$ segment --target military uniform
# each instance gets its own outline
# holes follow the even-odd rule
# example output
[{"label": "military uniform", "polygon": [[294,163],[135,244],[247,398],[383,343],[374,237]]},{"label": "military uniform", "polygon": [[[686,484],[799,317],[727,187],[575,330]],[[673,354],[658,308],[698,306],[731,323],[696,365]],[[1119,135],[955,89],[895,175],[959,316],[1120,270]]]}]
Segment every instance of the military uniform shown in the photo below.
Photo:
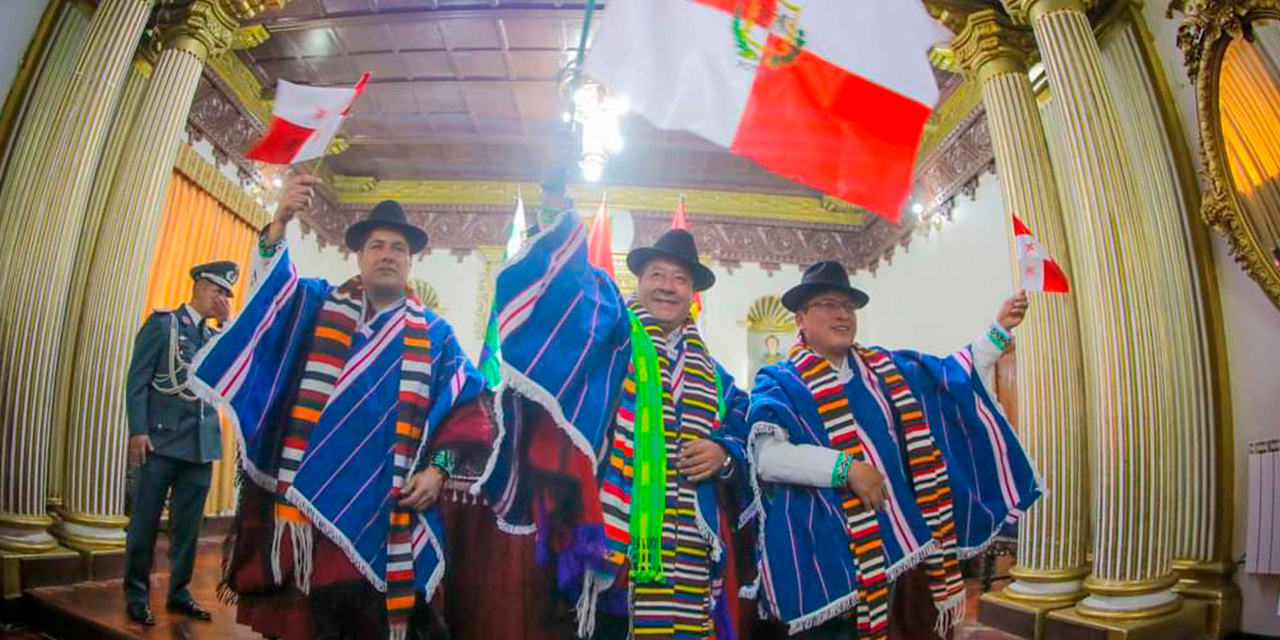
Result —
[{"label": "military uniform", "polygon": [[[187,588],[191,578],[205,501],[210,487],[212,462],[222,457],[220,423],[216,407],[201,401],[187,388],[188,369],[198,350],[216,333],[202,317],[186,304],[174,310],[157,310],[151,314],[138,333],[127,379],[127,416],[130,436],[149,435],[153,449],[138,472],[131,518],[127,535],[124,589],[132,617],[138,606],[149,608],[149,585],[157,532],[166,498],[170,498],[169,525],[171,579],[168,606],[191,614],[194,603]],[[211,280],[230,292],[239,270],[234,263],[220,262],[193,268],[192,278]]]}]

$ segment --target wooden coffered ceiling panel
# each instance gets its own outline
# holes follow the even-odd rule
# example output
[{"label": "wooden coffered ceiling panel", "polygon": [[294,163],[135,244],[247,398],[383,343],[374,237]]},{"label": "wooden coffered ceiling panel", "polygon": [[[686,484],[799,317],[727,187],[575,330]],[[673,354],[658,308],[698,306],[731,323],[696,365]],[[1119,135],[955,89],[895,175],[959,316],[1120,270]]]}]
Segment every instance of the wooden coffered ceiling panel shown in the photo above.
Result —
[{"label": "wooden coffered ceiling panel", "polygon": [[[284,9],[265,14],[262,19],[272,36],[261,45],[240,55],[268,89],[281,79],[312,85],[350,85],[366,70],[373,74],[366,95],[357,102],[343,132],[352,142],[348,150],[328,160],[337,173],[395,179],[537,180],[550,137],[565,112],[556,84],[561,69],[572,60],[583,25],[583,3],[521,0],[292,0]],[[622,123],[627,148],[610,160],[605,181],[618,184],[747,190],[774,193],[815,194],[813,190],[765,171],[694,136],[657,130],[638,117],[628,116]]]},{"label": "wooden coffered ceiling panel", "polygon": [[[554,0],[291,0],[283,9],[263,14],[262,21],[272,35],[264,44],[239,54],[268,90],[280,79],[311,85],[350,85],[366,70],[373,75],[366,94],[356,104],[344,130],[352,145],[328,162],[337,173],[395,179],[537,180],[550,136],[563,117],[564,106],[557,90],[557,74],[573,57],[583,25],[584,3]],[[657,130],[638,117],[629,115],[622,123],[627,148],[609,161],[606,183],[652,186],[728,189],[775,193],[816,194],[813,190],[778,176],[691,135]],[[951,16],[998,3],[986,0],[930,0],[931,10]],[[959,79],[939,71],[945,94]]]}]

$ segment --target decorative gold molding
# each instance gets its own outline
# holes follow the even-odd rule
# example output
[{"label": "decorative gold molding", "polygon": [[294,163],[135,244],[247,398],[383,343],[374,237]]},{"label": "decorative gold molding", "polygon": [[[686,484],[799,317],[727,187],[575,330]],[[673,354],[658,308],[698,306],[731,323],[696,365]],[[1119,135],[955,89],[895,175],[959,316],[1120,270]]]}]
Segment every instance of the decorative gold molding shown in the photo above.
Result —
[{"label": "decorative gold molding", "polygon": [[980,85],[975,79],[966,78],[949,98],[937,109],[926,124],[918,154],[918,158],[926,158],[933,154],[973,113],[977,109],[981,108],[982,100],[982,93]]},{"label": "decorative gold molding", "polygon": [[980,78],[1006,72],[1025,73],[1029,58],[1028,52],[1034,48],[1034,37],[1025,30],[1016,29],[1007,23],[993,10],[984,10],[970,15],[963,30],[954,38],[953,43],[960,64],[971,76],[976,75]]},{"label": "decorative gold molding", "polygon": [[237,101],[251,112],[261,125],[270,121],[272,102],[263,98],[263,89],[257,78],[233,51],[214,57],[208,61],[206,66],[234,93]]},{"label": "decorative gold molding", "polygon": [[194,182],[254,229],[259,231],[270,222],[270,215],[257,201],[238,184],[228,178],[214,165],[201,156],[185,143],[180,146],[175,168]]},{"label": "decorative gold molding", "polygon": [[169,47],[186,51],[203,61],[219,56],[232,47],[239,35],[239,23],[252,18],[267,8],[282,8],[288,0],[189,0],[169,8],[163,4],[159,14],[159,20]]},{"label": "decorative gold molding", "polygon": [[1236,261],[1259,285],[1275,306],[1280,310],[1280,273],[1268,248],[1262,246],[1256,233],[1247,220],[1234,188],[1225,156],[1219,104],[1219,80],[1221,65],[1231,41],[1244,38],[1252,22],[1264,19],[1280,20],[1280,0],[1171,0],[1167,13],[1171,17],[1174,10],[1184,12],[1184,19],[1178,31],[1177,43],[1183,54],[1189,77],[1195,85],[1201,158],[1206,174],[1206,188],[1202,194],[1201,215],[1205,222],[1227,238]]},{"label": "decorative gold molding", "polygon": [[784,307],[779,296],[775,295],[768,295],[757,299],[750,306],[745,321],[738,323],[747,327],[749,331],[772,333],[786,333],[795,331],[794,314]]},{"label": "decorative gold molding", "polygon": [[[853,205],[819,197],[791,196],[721,191],[618,186],[604,187],[580,184],[572,187],[571,191],[581,210],[592,210],[600,203],[606,190],[610,206],[624,209],[667,210],[674,211],[683,194],[687,212],[736,217],[861,226],[869,220],[869,213]],[[509,205],[519,193],[529,202],[535,202],[540,195],[540,187],[534,183],[379,180],[371,177],[335,175],[331,185],[339,204],[371,205],[386,199],[394,199],[406,204],[446,204]]]},{"label": "decorative gold molding", "polygon": [[239,27],[234,33],[230,46],[230,50],[243,50],[255,48],[265,42],[270,38],[270,33],[263,24],[252,24]]},{"label": "decorative gold molding", "polygon": [[439,315],[445,314],[446,310],[442,306],[438,293],[434,287],[427,281],[417,278],[409,279],[408,285],[417,295],[423,307]]}]

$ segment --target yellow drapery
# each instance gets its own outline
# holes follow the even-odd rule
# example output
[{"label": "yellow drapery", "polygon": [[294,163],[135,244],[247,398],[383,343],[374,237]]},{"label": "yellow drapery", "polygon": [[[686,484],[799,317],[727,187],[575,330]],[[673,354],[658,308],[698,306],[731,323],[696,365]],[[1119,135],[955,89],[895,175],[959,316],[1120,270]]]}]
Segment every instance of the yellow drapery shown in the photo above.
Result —
[{"label": "yellow drapery", "polygon": [[[1223,62],[1219,104],[1221,111],[1223,138],[1229,167],[1244,210],[1267,252],[1280,241],[1280,75],[1280,68],[1271,56],[1280,52],[1272,52],[1246,41],[1235,41],[1228,48]],[[1259,34],[1278,29],[1274,24],[1259,26]]]},{"label": "yellow drapery", "polygon": [[[233,316],[243,302],[252,251],[256,244],[257,233],[249,224],[180,172],[175,171],[169,186],[163,210],[161,228],[154,253],[146,307],[142,322],[155,308],[174,308],[190,299],[192,282],[188,271],[194,266],[217,260],[233,260],[241,265],[241,276],[236,283],[231,308]],[[206,505],[206,514],[227,514],[235,506],[234,481],[236,462],[236,440],[224,418],[222,432],[223,458],[214,464],[212,484]]]}]

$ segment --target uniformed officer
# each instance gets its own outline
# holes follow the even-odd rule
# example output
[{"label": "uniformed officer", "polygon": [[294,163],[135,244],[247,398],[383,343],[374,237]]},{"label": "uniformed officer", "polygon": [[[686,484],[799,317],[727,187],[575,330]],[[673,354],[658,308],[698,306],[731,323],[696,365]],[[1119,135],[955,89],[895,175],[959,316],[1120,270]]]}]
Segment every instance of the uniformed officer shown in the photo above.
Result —
[{"label": "uniformed officer", "polygon": [[193,267],[192,301],[173,310],[155,310],[138,332],[127,381],[127,404],[130,465],[138,468],[133,510],[127,534],[125,590],[129,618],[147,626],[156,624],[149,602],[150,577],[157,534],[165,499],[172,493],[169,509],[169,527],[171,580],[166,608],[203,621],[212,616],[195,602],[187,588],[191,578],[205,501],[210,486],[212,462],[222,456],[219,420],[216,408],[197,399],[186,385],[189,365],[199,348],[216,333],[208,322],[225,323],[229,314],[228,300],[240,272],[235,262],[223,261]]}]

